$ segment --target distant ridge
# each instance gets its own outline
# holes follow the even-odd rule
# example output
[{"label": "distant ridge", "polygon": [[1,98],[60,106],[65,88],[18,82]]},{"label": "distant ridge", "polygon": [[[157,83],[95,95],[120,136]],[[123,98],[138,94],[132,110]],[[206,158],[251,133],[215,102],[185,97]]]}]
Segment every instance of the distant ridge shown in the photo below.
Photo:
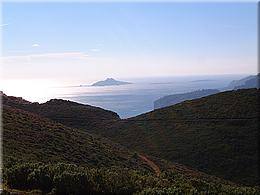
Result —
[{"label": "distant ridge", "polygon": [[122,85],[131,84],[130,82],[120,81],[116,80],[112,78],[108,78],[105,80],[96,82],[91,85],[92,86],[107,86]]},{"label": "distant ridge", "polygon": [[259,88],[259,82],[260,74],[258,73],[257,75],[253,75],[243,78],[239,80],[234,80],[231,82],[230,83],[227,87],[227,89],[231,90],[234,89],[242,89],[255,88]]},{"label": "distant ridge", "polygon": [[218,89],[202,89],[204,90],[199,90],[186,93],[177,94],[169,95],[163,97],[159,99],[154,102],[154,109],[157,109],[169,106],[182,102],[186,100],[190,100],[203,97],[210,95],[215,94],[221,91],[217,90]]}]

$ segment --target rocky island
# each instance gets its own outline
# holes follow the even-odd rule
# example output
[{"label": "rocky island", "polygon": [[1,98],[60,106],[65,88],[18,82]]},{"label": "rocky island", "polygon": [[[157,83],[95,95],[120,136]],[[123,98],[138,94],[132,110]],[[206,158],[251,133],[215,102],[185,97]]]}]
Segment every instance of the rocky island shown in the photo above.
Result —
[{"label": "rocky island", "polygon": [[129,82],[119,81],[112,78],[108,78],[105,80],[96,82],[91,85],[92,86],[108,86],[121,85],[132,84]]}]

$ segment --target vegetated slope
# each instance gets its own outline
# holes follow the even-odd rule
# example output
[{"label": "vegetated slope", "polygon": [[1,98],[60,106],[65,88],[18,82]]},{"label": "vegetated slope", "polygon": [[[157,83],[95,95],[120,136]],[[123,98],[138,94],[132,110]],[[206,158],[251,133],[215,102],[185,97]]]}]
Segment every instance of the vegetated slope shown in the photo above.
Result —
[{"label": "vegetated slope", "polygon": [[[64,190],[63,192],[80,194],[82,189],[89,190],[79,180],[83,182],[90,182],[94,186],[93,193],[97,189],[97,194],[109,192],[108,193],[135,192],[145,189],[147,187],[154,187],[155,183],[160,187],[172,187],[177,181],[182,183],[178,184],[178,190],[195,190],[195,183],[193,187],[193,182],[203,182],[206,190],[209,181],[214,186],[224,185],[235,186],[231,183],[189,168],[179,164],[171,163],[161,159],[145,155],[132,152],[125,148],[108,140],[88,133],[82,130],[70,128],[36,114],[3,104],[3,148],[4,170],[4,181],[7,187],[7,191],[11,192],[15,189],[27,190],[34,189],[47,190],[48,192],[53,189],[58,190]],[[189,189],[187,189],[187,183],[189,183]],[[220,192],[225,189],[219,188]],[[21,190],[21,194],[26,193]],[[88,170],[82,170],[82,167]],[[89,168],[95,168],[90,171]]]},{"label": "vegetated slope", "polygon": [[36,162],[53,163],[62,162],[78,164],[93,167],[111,166],[132,167],[138,168],[143,162],[138,159],[133,159],[133,153],[123,147],[108,140],[90,134],[85,131],[70,128],[58,123],[52,122],[51,120],[43,118],[37,115],[18,109],[3,105],[3,156],[6,163],[12,163],[12,160],[16,160],[24,162]]},{"label": "vegetated slope", "polygon": [[[157,164],[161,170],[171,170],[177,172],[175,173],[186,175],[187,177],[202,178],[208,181],[216,181],[226,183],[226,181],[221,181],[219,178],[213,177],[198,171],[182,165],[168,162],[164,160],[146,155],[146,160],[143,159],[144,154],[138,154],[127,149],[119,144],[113,142],[84,130],[68,127],[34,113],[19,109],[17,107],[24,108],[24,104],[33,104],[21,98],[11,97],[7,98],[11,98],[13,103],[16,102],[14,108],[11,106],[10,102],[6,105],[7,100],[3,101],[3,155],[5,164],[13,163],[13,161],[30,162],[57,163],[59,162],[72,163],[89,167],[116,166],[138,169],[157,173],[154,168],[154,164]],[[153,163],[147,163],[147,161],[151,161]],[[70,102],[72,105],[74,102]]]},{"label": "vegetated slope", "polygon": [[258,189],[254,188],[239,187],[236,185],[180,165],[169,163],[169,168],[165,169],[167,162],[158,159],[132,153],[124,148],[107,140],[93,136],[85,132],[76,129],[72,129],[46,119],[34,114],[7,106],[4,106],[3,115],[3,151],[4,167],[3,172],[4,190],[4,194],[14,193],[17,194],[86,194],[131,194],[135,193],[139,194],[157,194],[161,191],[165,191],[173,193],[184,194],[226,193],[255,194],[259,193]]},{"label": "vegetated slope", "polygon": [[[191,193],[195,194],[216,193],[224,193],[257,194],[258,190],[254,188],[248,188],[240,187],[217,178],[188,168],[182,165],[168,162],[164,160],[144,154],[133,153],[125,148],[106,139],[100,138],[79,129],[73,129],[52,121],[39,115],[3,104],[3,146],[4,168],[4,183],[5,193],[12,192],[26,194],[25,190],[35,190],[27,193],[35,194],[33,193],[69,194],[131,194],[135,193],[146,194],[158,194],[159,192],[184,194]],[[17,103],[29,103],[20,99],[18,100],[14,98]]]},{"label": "vegetated slope", "polygon": [[204,90],[199,90],[186,93],[177,94],[169,95],[162,97],[155,101],[154,102],[154,109],[157,109],[169,106],[182,102],[186,100],[190,100],[199,98],[214,94],[219,93],[220,91],[216,89],[202,89]]},{"label": "vegetated slope", "polygon": [[29,102],[20,98],[9,96],[3,94],[2,100],[4,105],[7,105],[34,113],[39,115],[50,119],[57,122],[60,122],[66,126],[88,130],[90,132],[95,132],[95,129],[98,129],[104,126],[108,122],[115,121],[120,119],[118,115],[114,112],[97,107],[81,104],[74,102],[69,101],[60,99],[53,99],[42,104]]},{"label": "vegetated slope", "polygon": [[259,126],[258,121],[259,109],[259,90],[255,89],[245,89],[241,90],[224,92],[194,100],[184,102],[176,105],[161,109],[156,110],[136,117],[123,120],[111,125],[109,129],[105,129],[102,134],[128,147],[145,153],[193,167],[209,174],[215,175],[238,183],[254,185],[258,183],[258,152],[258,137]]}]

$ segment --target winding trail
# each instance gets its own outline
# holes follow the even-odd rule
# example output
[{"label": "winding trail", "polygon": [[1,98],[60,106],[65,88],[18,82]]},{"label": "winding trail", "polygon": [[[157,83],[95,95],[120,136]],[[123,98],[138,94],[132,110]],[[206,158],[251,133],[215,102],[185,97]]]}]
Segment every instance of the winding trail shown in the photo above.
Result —
[{"label": "winding trail", "polygon": [[159,167],[152,161],[145,156],[141,154],[138,154],[139,158],[141,158],[146,164],[152,168],[157,176],[159,176],[161,172]]}]

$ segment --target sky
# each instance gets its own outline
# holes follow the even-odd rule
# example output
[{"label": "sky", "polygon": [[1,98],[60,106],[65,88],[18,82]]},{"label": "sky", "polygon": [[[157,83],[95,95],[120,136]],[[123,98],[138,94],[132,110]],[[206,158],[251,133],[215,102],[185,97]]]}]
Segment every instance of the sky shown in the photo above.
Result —
[{"label": "sky", "polygon": [[12,80],[14,86],[16,81],[24,79],[30,80],[37,79],[67,83],[74,83],[83,84],[110,77],[120,78],[143,77],[153,77],[183,75],[239,74],[255,74],[257,70],[257,3],[147,3],[26,3],[4,2],[2,6],[2,23],[0,27],[2,35],[2,81]]}]

